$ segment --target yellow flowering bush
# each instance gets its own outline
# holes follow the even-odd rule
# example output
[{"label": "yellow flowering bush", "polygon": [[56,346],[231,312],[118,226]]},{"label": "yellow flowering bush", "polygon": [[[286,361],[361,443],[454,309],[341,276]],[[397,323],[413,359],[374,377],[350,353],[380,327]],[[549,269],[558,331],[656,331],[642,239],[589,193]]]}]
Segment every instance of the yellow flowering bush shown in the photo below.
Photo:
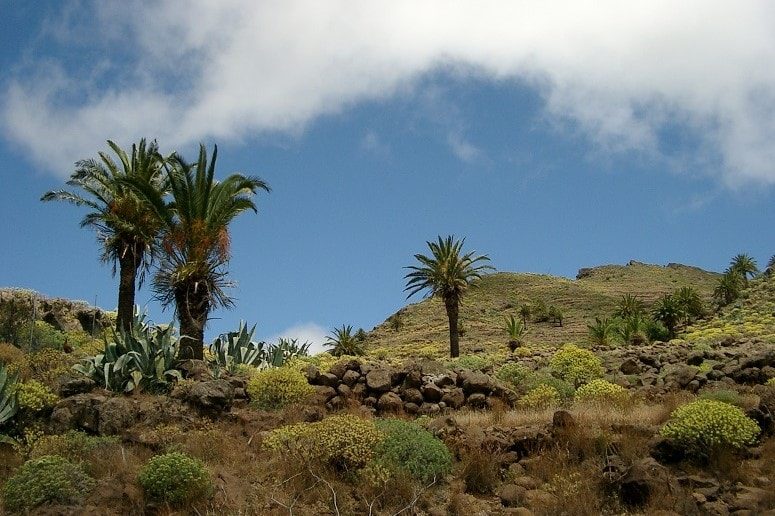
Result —
[{"label": "yellow flowering bush", "polygon": [[605,403],[618,404],[626,401],[629,397],[629,393],[624,387],[610,382],[604,379],[595,379],[582,386],[576,391],[575,400],[584,403]]},{"label": "yellow flowering bush", "polygon": [[553,374],[566,381],[576,386],[586,383],[596,378],[601,377],[604,373],[601,359],[589,350],[584,349],[572,344],[568,344],[555,353],[550,361],[550,368]]},{"label": "yellow flowering bush", "polygon": [[544,384],[540,384],[531,390],[521,398],[519,399],[518,403],[520,407],[530,409],[542,409],[558,405],[560,400],[560,394],[554,387]]},{"label": "yellow flowering bush", "polygon": [[148,498],[158,501],[167,502],[173,505],[181,505],[185,503],[208,498],[213,493],[213,485],[211,477],[203,462],[199,460],[182,453],[168,453],[163,455],[158,455],[150,459],[146,465],[141,469],[138,480]]},{"label": "yellow flowering bush", "polygon": [[247,392],[256,407],[266,410],[275,410],[290,404],[301,402],[314,392],[313,388],[299,369],[291,365],[277,368],[271,368],[255,373],[247,383]]},{"label": "yellow flowering bush", "polygon": [[754,443],[761,430],[754,420],[746,416],[740,408],[717,400],[700,399],[677,408],[671,415],[670,419],[662,428],[660,432],[663,436],[671,439],[683,445],[688,449],[707,453],[709,451],[723,447],[741,448]]},{"label": "yellow flowering bush", "polygon": [[35,380],[32,380],[19,384],[17,390],[17,398],[18,406],[22,409],[31,412],[39,412],[52,407],[58,399],[58,396],[50,389],[41,383]]},{"label": "yellow flowering bush", "polygon": [[383,440],[383,435],[372,421],[348,414],[331,416],[318,422],[287,425],[274,430],[264,439],[264,444],[269,450],[289,452],[304,460],[330,465],[341,470],[349,470],[363,468],[373,459],[375,447]]}]

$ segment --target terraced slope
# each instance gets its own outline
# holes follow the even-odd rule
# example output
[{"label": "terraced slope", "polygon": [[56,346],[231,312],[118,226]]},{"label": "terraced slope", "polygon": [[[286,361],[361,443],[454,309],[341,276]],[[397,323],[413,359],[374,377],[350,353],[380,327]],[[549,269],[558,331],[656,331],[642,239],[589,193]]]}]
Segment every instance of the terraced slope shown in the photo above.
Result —
[{"label": "terraced slope", "polygon": [[[563,326],[546,323],[529,323],[525,343],[530,347],[552,346],[583,340],[587,333],[587,324],[597,316],[610,313],[623,294],[635,294],[648,305],[663,295],[684,286],[694,287],[705,300],[710,300],[718,275],[698,268],[677,264],[662,266],[631,262],[626,265],[608,265],[581,270],[577,279],[535,274],[511,273],[498,273],[486,276],[468,294],[461,309],[461,320],[464,332],[461,338],[461,354],[476,351],[497,351],[505,348],[506,335],[503,329],[505,318],[510,314],[518,315],[518,309],[523,303],[532,304],[540,300],[549,305],[556,305],[564,314]],[[367,342],[368,350],[386,349],[393,356],[408,356],[414,354],[445,356],[448,352],[448,328],[443,304],[438,299],[428,299],[408,305],[370,332]]]}]

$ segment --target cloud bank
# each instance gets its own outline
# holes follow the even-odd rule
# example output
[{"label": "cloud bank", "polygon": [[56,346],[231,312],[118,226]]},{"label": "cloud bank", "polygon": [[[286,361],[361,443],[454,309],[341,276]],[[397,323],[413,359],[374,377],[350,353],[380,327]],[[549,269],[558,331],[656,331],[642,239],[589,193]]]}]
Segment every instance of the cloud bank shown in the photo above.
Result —
[{"label": "cloud bank", "polygon": [[[298,133],[317,116],[340,112],[360,102],[383,99],[407,92],[421,77],[441,71],[456,76],[532,85],[542,94],[548,116],[579,131],[603,152],[659,151],[666,130],[690,133],[709,168],[727,185],[775,184],[775,3],[766,1],[732,2],[717,0],[626,2],[610,0],[577,0],[561,2],[427,0],[359,1],[156,0],[85,4],[88,15],[55,32],[60,45],[70,45],[74,34],[90,34],[103,58],[94,69],[84,60],[59,59],[53,54],[35,58],[11,73],[4,86],[2,119],[5,136],[45,167],[94,154],[107,137],[129,142],[145,135],[156,135],[165,146],[179,147],[207,138],[234,140],[267,132]],[[472,160],[479,151],[453,132],[447,142],[462,160]],[[83,56],[94,56],[94,48],[80,40]]]}]

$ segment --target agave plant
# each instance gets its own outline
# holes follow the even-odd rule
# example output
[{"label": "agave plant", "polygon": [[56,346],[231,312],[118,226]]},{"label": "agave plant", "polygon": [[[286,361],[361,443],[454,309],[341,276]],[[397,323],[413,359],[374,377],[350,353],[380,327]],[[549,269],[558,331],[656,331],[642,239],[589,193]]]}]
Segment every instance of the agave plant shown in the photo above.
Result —
[{"label": "agave plant", "polygon": [[248,331],[247,325],[241,320],[239,328],[236,332],[230,332],[220,335],[210,346],[210,350],[213,356],[213,362],[217,371],[224,369],[228,372],[233,374],[239,365],[247,365],[261,368],[266,362],[266,355],[263,342],[253,342],[252,338],[256,327],[254,324]]},{"label": "agave plant", "polygon": [[16,390],[16,377],[8,372],[4,365],[0,363],[0,427],[14,417],[18,410]]},{"label": "agave plant", "polygon": [[293,339],[279,338],[277,345],[268,345],[266,353],[266,360],[268,364],[274,367],[280,367],[295,357],[307,356],[311,343],[306,341],[303,343],[299,344],[298,339],[292,338]]},{"label": "agave plant", "polygon": [[148,325],[146,318],[136,307],[129,330],[120,328],[112,333],[112,338],[106,339],[103,353],[90,357],[75,365],[73,369],[91,378],[108,389],[117,392],[130,392],[139,387],[145,390],[154,391],[164,390],[169,387],[170,381],[183,378],[180,372],[176,367],[177,363],[178,342],[174,335],[172,323],[165,327]]}]

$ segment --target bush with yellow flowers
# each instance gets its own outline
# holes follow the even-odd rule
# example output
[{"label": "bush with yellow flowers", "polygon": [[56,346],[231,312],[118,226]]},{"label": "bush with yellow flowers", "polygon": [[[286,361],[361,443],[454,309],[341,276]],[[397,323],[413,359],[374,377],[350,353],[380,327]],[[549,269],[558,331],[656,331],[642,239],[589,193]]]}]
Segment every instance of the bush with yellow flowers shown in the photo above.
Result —
[{"label": "bush with yellow flowers", "polygon": [[19,384],[17,388],[17,402],[20,409],[25,410],[31,413],[36,413],[52,407],[58,399],[58,396],[46,386],[35,380],[31,380],[26,382]]},{"label": "bush with yellow flowers", "polygon": [[572,344],[568,344],[555,353],[550,361],[550,368],[553,374],[577,387],[603,375],[604,371],[601,359],[592,352]]},{"label": "bush with yellow flowers", "polygon": [[152,500],[169,503],[173,505],[181,505],[209,498],[214,489],[212,479],[209,472],[203,462],[186,454],[174,452],[155,456],[141,469],[138,480],[148,498]]},{"label": "bush with yellow flowers", "polygon": [[706,453],[725,447],[740,448],[754,443],[760,432],[760,428],[754,420],[746,416],[740,408],[717,400],[700,399],[677,408],[671,415],[670,419],[662,428],[660,432],[663,436],[673,440],[691,451]]},{"label": "bush with yellow flowers", "polygon": [[300,370],[291,365],[267,369],[255,373],[247,383],[247,393],[255,406],[264,410],[276,410],[291,404],[301,402],[314,392],[313,387],[309,385],[307,379]]},{"label": "bush with yellow flowers", "polygon": [[302,423],[284,426],[274,430],[264,439],[264,445],[270,450],[290,453],[305,461],[329,465],[339,470],[351,470],[363,468],[372,460],[376,446],[382,441],[383,435],[372,421],[348,414],[331,416],[315,423]]},{"label": "bush with yellow flowers", "polygon": [[520,407],[528,409],[542,409],[558,405],[560,401],[560,393],[553,387],[546,384],[540,384],[531,390],[521,398],[519,399],[518,404]]},{"label": "bush with yellow flowers", "polygon": [[576,401],[584,403],[595,403],[620,404],[629,399],[629,393],[624,387],[610,382],[604,379],[595,379],[586,384],[581,386],[576,392],[575,397]]}]

